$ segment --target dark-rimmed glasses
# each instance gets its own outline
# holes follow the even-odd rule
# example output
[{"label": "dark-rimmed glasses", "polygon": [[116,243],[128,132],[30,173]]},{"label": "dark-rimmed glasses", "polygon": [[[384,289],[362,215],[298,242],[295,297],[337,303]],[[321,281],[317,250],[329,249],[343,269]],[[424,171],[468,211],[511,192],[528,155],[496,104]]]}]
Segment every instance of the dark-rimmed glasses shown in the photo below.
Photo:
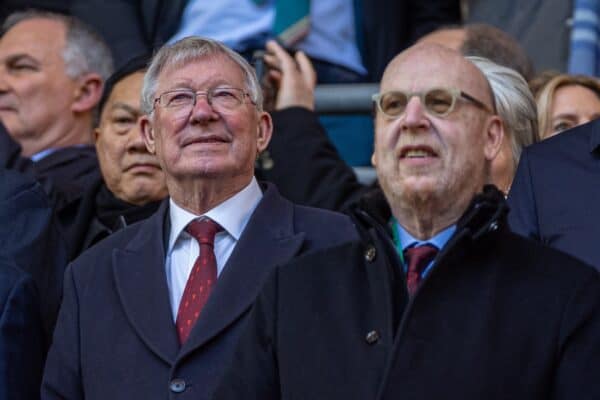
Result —
[{"label": "dark-rimmed glasses", "polygon": [[468,101],[480,108],[493,114],[494,112],[482,102],[462,91],[454,88],[433,88],[426,91],[418,92],[413,92],[391,91],[373,95],[372,98],[380,112],[389,117],[396,118],[404,113],[411,98],[415,96],[419,97],[421,103],[427,112],[438,117],[444,117],[452,112],[458,99],[463,99]]}]

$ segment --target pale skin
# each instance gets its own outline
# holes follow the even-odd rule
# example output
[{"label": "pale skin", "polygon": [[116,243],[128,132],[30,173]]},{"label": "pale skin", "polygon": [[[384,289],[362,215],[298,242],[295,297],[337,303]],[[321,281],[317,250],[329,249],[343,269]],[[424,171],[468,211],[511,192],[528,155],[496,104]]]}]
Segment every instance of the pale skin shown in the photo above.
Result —
[{"label": "pale skin", "polygon": [[30,156],[48,148],[57,148],[92,143],[92,113],[101,96],[103,84],[101,77],[95,73],[87,73],[74,79],[66,75],[66,68],[62,55],[65,45],[66,29],[62,22],[43,18],[36,18],[20,22],[10,29],[0,40],[0,118],[13,138],[21,144],[24,156]]},{"label": "pale skin", "polygon": [[[488,182],[491,163],[500,150],[504,132],[499,117],[459,98],[452,113],[444,117],[436,117],[427,112],[417,97],[411,97],[405,112],[399,118],[391,119],[377,112],[375,123],[376,129],[375,151],[373,157],[379,180],[390,205],[394,216],[405,229],[418,239],[426,240],[455,223],[464,212],[475,194],[481,191],[484,184]],[[457,52],[434,44],[419,44],[400,54],[388,65],[381,83],[381,93],[392,90],[417,92],[436,87],[452,87],[462,90],[485,104],[491,109],[492,95],[486,80],[478,69]]]},{"label": "pale skin", "polygon": [[553,101],[551,113],[551,123],[548,130],[543,135],[543,139],[556,135],[562,131],[591,121],[600,117],[600,98],[590,89],[580,85],[566,85],[560,87],[555,91]]},{"label": "pale skin", "polygon": [[[199,96],[193,110],[184,118],[175,118],[166,110],[157,106],[151,114],[140,119],[141,129],[147,149],[152,154],[156,154],[165,175],[169,195],[176,204],[197,215],[203,214],[233,196],[249,184],[254,174],[254,162],[258,154],[267,147],[272,133],[272,122],[268,113],[258,110],[248,99],[235,110],[217,111],[207,101],[205,96]],[[222,54],[203,57],[182,66],[164,69],[159,76],[156,97],[168,89],[189,88],[199,91],[218,86],[226,86],[246,89],[241,68]]]}]

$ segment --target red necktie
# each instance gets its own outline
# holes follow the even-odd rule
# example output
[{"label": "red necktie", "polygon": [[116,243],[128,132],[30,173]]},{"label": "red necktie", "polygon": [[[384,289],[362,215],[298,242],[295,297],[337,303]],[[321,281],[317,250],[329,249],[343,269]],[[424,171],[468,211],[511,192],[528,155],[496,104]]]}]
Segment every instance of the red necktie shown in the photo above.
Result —
[{"label": "red necktie", "polygon": [[216,258],[214,252],[214,240],[216,233],[222,229],[218,224],[208,218],[201,220],[194,220],[186,227],[186,231],[198,241],[199,247],[199,255],[196,260],[187,281],[178,310],[176,321],[176,326],[181,345],[186,341],[206,302],[214,285],[216,284],[217,274]]},{"label": "red necktie", "polygon": [[434,245],[426,244],[421,246],[408,248],[404,250],[404,255],[408,264],[406,282],[407,280],[407,288],[410,296],[413,296],[420,284],[421,280],[421,275],[430,262],[434,259],[438,251],[438,250]]}]

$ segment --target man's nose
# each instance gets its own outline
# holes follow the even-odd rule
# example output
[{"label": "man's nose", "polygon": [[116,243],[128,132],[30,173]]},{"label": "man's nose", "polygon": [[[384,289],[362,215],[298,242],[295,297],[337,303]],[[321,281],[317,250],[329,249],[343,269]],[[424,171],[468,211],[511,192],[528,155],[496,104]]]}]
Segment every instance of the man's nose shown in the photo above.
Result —
[{"label": "man's nose", "polygon": [[406,107],[404,115],[402,118],[402,128],[412,130],[427,128],[429,127],[429,121],[427,117],[425,108],[421,101],[419,97],[414,96],[409,99]]},{"label": "man's nose", "polygon": [[193,104],[191,119],[194,122],[198,122],[202,123],[208,121],[213,120],[218,118],[218,115],[209,101],[206,93],[200,93],[196,95],[196,100],[194,106]]}]

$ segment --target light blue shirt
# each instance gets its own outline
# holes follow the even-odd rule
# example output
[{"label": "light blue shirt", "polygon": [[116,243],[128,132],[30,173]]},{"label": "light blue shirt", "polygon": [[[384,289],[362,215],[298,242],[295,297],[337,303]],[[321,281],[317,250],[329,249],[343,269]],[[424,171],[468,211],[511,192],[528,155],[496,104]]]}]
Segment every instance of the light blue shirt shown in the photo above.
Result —
[{"label": "light blue shirt", "polygon": [[51,154],[55,152],[57,150],[53,148],[49,148],[41,151],[31,156],[30,158],[33,162],[37,162]]},{"label": "light blue shirt", "polygon": [[[275,15],[274,0],[265,0],[259,4],[249,0],[189,0],[184,9],[179,29],[169,41],[173,42],[188,36],[199,36],[208,37],[222,42],[236,51],[243,51],[249,48],[262,48],[266,39],[270,37]],[[296,46],[310,56],[342,66],[361,74],[366,74],[356,42],[356,31],[354,21],[354,9],[352,0],[311,1],[310,16],[311,20],[309,34]]]},{"label": "light blue shirt", "polygon": [[[399,243],[396,243],[396,249],[401,248],[403,253],[408,248],[427,244],[434,245],[437,249],[441,250],[445,245],[456,230],[456,226],[453,225],[440,232],[428,240],[420,240],[415,238],[408,232],[394,219],[393,223],[396,225]],[[426,277],[434,265],[434,260],[432,260],[421,274],[422,278]],[[404,262],[404,272],[407,273],[407,266]]]}]

